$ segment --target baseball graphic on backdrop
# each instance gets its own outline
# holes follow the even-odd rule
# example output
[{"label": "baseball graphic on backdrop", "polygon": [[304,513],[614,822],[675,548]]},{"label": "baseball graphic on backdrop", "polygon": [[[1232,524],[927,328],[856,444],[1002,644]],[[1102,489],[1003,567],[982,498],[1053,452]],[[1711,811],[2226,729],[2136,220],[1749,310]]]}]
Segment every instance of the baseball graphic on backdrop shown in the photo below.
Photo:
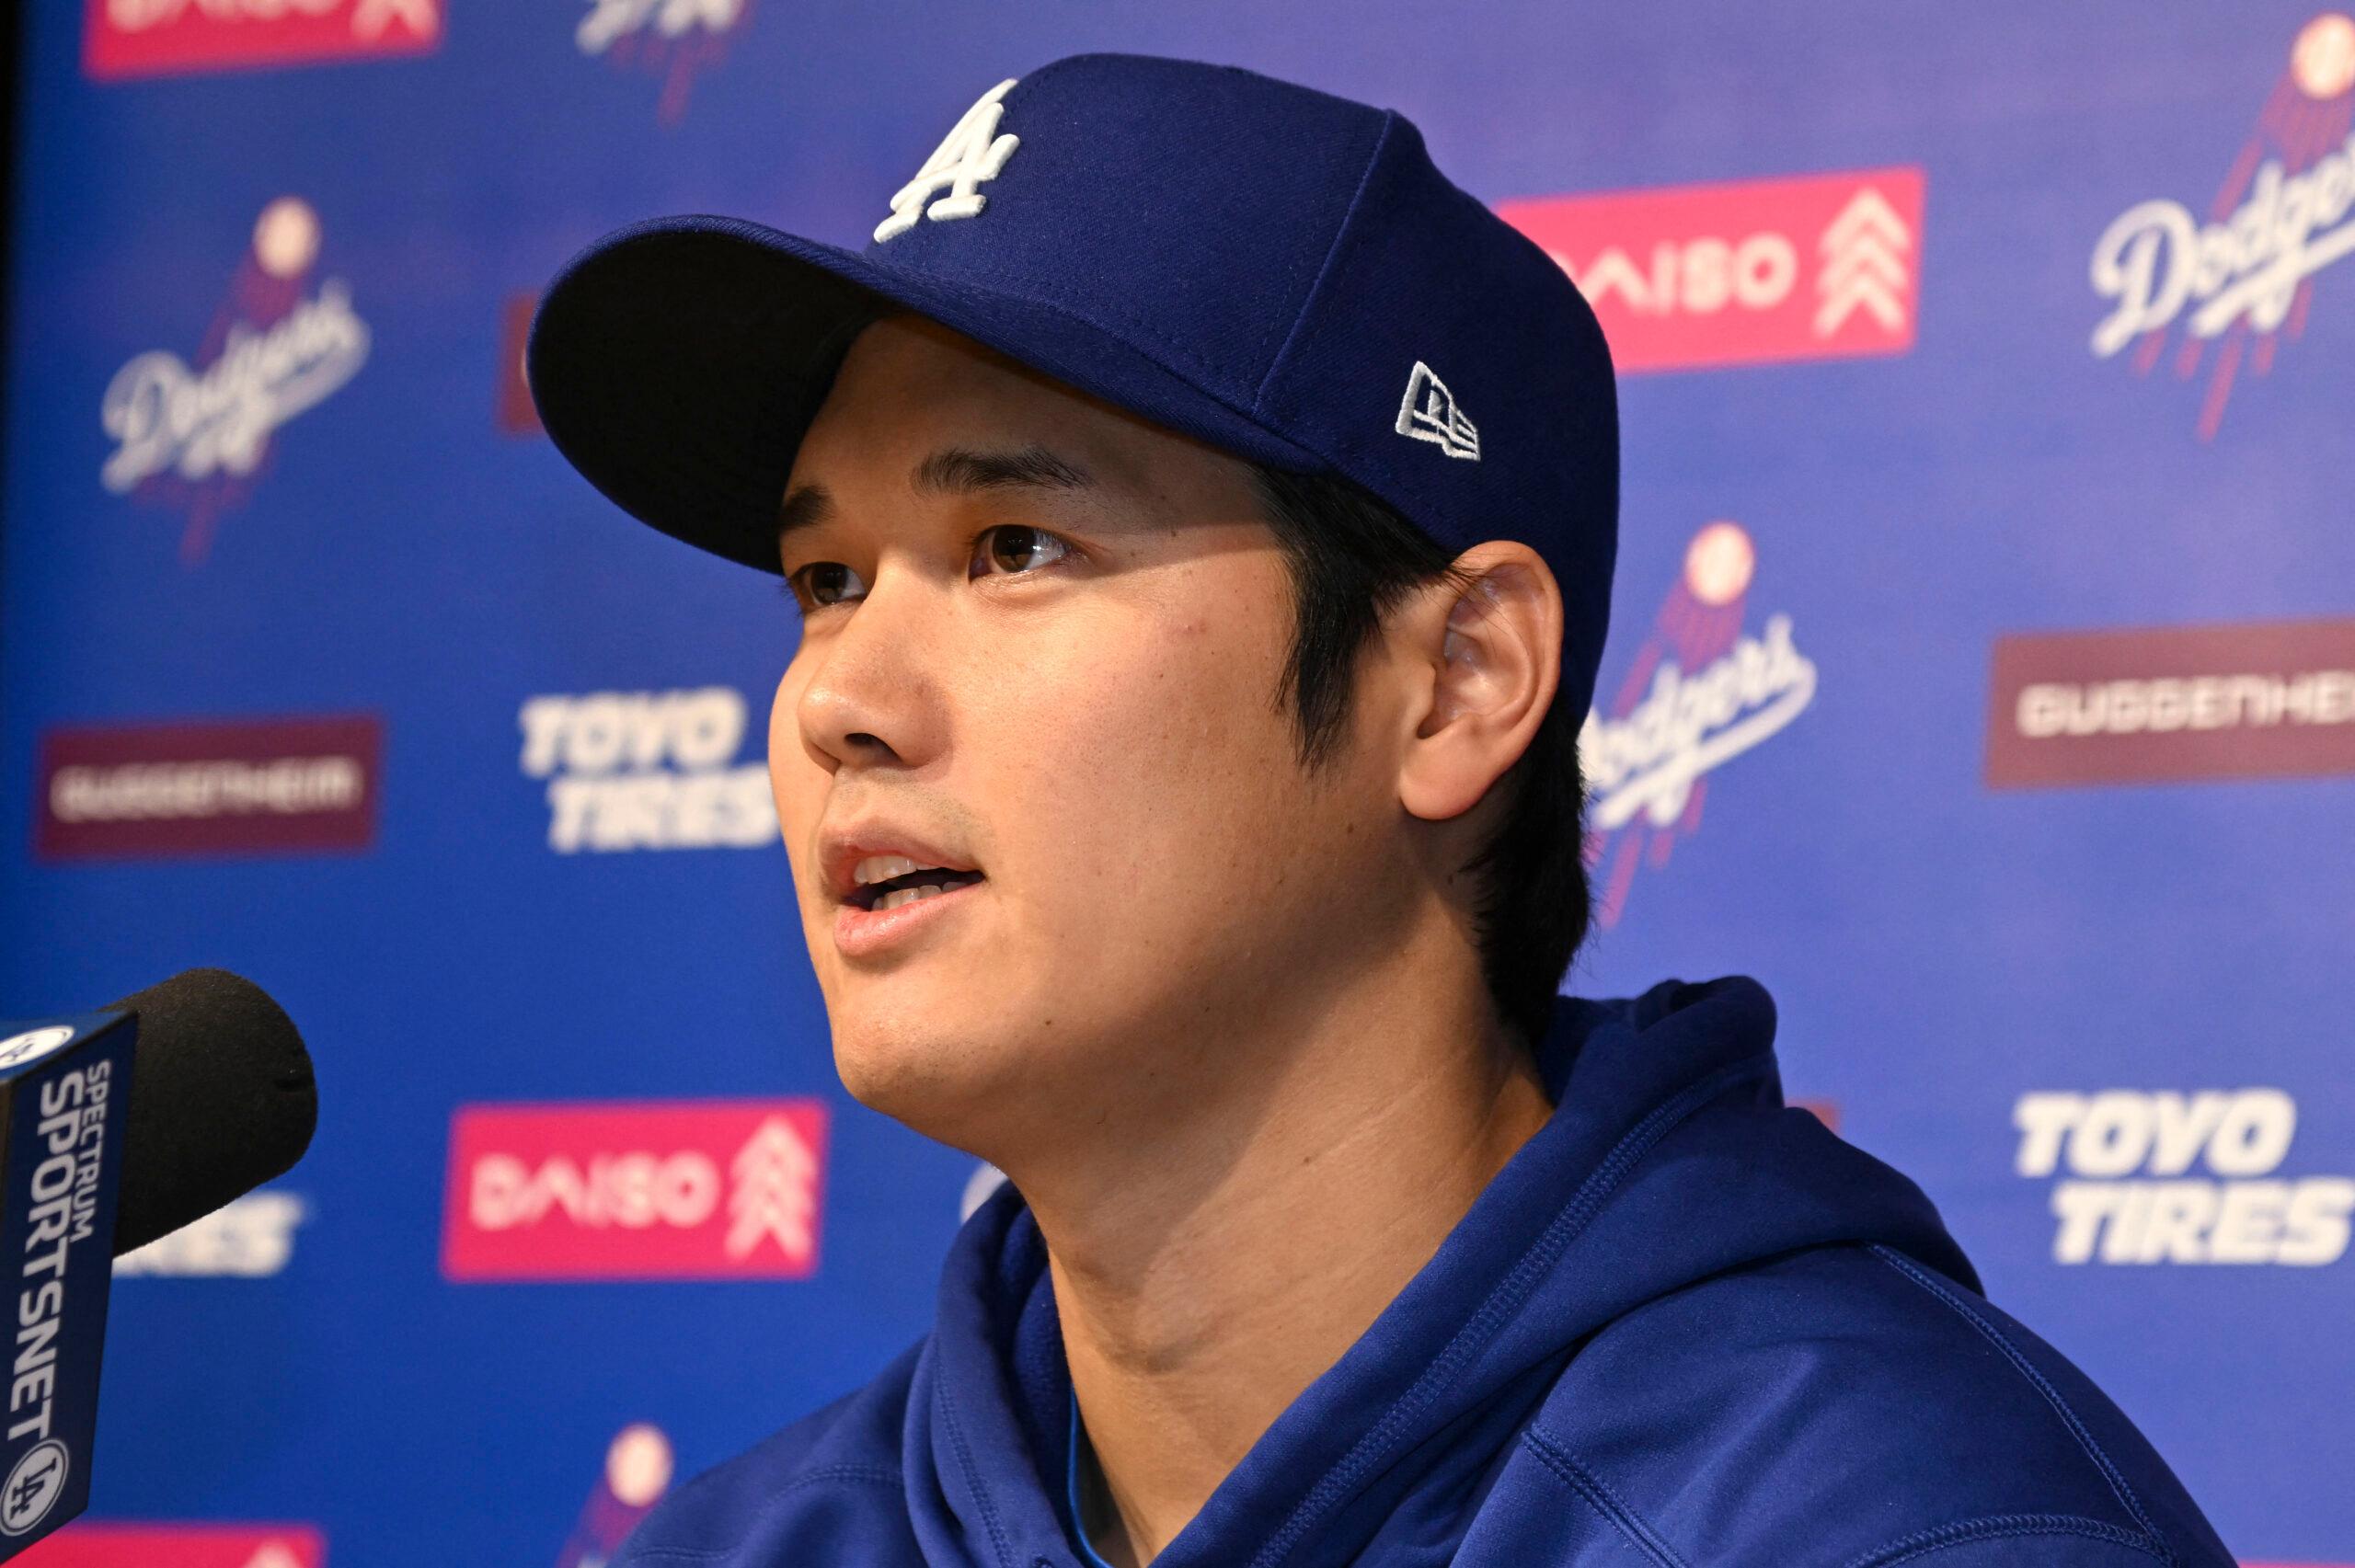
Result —
[{"label": "baseball graphic on backdrop", "polygon": [[616,1499],[631,1507],[648,1507],[666,1491],[674,1471],[673,1448],[661,1429],[647,1424],[636,1424],[623,1429],[613,1440],[606,1459],[607,1485]]},{"label": "baseball graphic on backdrop", "polygon": [[316,212],[302,199],[287,195],[271,201],[261,212],[254,230],[254,248],[257,258],[266,274],[281,279],[300,277],[310,268],[319,250],[321,229]]},{"label": "baseball graphic on backdrop", "polygon": [[1720,606],[1729,603],[1745,593],[1754,570],[1755,550],[1750,536],[1738,523],[1720,520],[1703,527],[1687,548],[1684,567],[1685,581],[1694,597],[1705,605]]},{"label": "baseball graphic on backdrop", "polygon": [[2342,13],[2324,13],[2315,17],[2299,33],[2292,54],[2292,74],[2301,90],[2312,98],[2324,99],[2340,97],[2355,86],[2355,19]]}]

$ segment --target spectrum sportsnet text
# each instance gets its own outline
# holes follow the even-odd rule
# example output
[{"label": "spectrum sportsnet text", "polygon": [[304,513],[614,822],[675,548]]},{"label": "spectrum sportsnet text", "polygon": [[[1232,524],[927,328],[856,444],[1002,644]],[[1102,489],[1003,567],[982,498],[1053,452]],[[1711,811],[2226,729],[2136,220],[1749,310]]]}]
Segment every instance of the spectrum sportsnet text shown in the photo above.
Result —
[{"label": "spectrum sportsnet text", "polygon": [[2065,1174],[2052,1188],[2053,1258],[2060,1264],[2184,1264],[2322,1265],[2338,1262],[2347,1252],[2355,1204],[2355,1180],[2335,1174],[2274,1179],[2296,1133],[2297,1113],[2292,1096],[2275,1087],[2192,1092],[2109,1090],[2090,1094],[2037,1091],[2017,1099],[2013,1122],[2020,1136],[2015,1171],[2028,1179]]},{"label": "spectrum sportsnet text", "polygon": [[763,848],[781,841],[764,762],[735,761],[747,726],[747,704],[740,692],[715,685],[698,689],[534,696],[524,701],[518,715],[523,741],[519,764],[525,776],[547,779],[548,847],[559,853],[668,849]]},{"label": "spectrum sportsnet text", "polygon": [[64,1322],[70,1248],[94,1240],[112,1075],[112,1063],[99,1060],[40,1085],[39,1134],[48,1153],[31,1172],[17,1319],[17,1347],[10,1387],[8,1440],[50,1439],[57,1381],[58,1339]]}]

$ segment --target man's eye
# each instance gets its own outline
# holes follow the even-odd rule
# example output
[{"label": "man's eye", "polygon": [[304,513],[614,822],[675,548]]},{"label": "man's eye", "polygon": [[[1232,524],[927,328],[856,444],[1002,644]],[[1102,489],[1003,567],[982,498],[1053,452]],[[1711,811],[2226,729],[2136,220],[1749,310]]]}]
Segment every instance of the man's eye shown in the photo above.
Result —
[{"label": "man's eye", "polygon": [[863,594],[866,587],[852,569],[841,563],[821,561],[801,568],[796,576],[801,582],[809,602],[814,607],[822,607],[844,601],[856,594]]},{"label": "man's eye", "polygon": [[1054,565],[1069,555],[1069,546],[1055,535],[1024,525],[995,525],[986,530],[977,541],[976,561],[984,557],[1017,575],[1035,567]]}]

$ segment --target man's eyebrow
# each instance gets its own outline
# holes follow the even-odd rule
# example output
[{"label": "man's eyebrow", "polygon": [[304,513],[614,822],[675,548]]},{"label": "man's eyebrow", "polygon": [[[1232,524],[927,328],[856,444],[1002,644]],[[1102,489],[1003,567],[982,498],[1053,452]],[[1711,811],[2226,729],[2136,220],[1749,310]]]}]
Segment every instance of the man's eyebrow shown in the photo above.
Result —
[{"label": "man's eyebrow", "polygon": [[787,496],[780,508],[777,525],[777,538],[781,542],[798,531],[815,526],[831,519],[836,510],[831,493],[821,485],[810,482],[798,487]]},{"label": "man's eyebrow", "polygon": [[[1094,487],[1096,481],[1086,470],[1034,442],[1017,449],[996,452],[951,447],[935,452],[917,464],[911,475],[911,486],[919,494],[957,494],[1017,487],[1079,489]],[[800,531],[832,521],[838,511],[833,496],[821,484],[811,482],[795,488],[780,505],[776,532],[780,541]]]},{"label": "man's eyebrow", "polygon": [[1092,487],[1096,482],[1086,471],[1035,442],[1011,451],[988,452],[949,447],[932,453],[917,464],[911,476],[912,487],[919,494],[961,493],[1008,487],[1041,487],[1073,489]]}]

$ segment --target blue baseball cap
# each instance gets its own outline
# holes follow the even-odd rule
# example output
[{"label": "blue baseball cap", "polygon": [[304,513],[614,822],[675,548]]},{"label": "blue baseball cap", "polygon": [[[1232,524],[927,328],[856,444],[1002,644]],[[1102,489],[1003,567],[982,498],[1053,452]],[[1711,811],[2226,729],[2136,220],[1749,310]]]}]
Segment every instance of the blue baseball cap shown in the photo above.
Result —
[{"label": "blue baseball cap", "polygon": [[915,312],[1085,393],[1242,458],[1283,471],[1345,475],[1454,551],[1494,537],[1524,541],[1553,568],[1567,606],[1560,698],[1584,718],[1607,625],[1619,483],[1613,367],[1600,326],[1576,287],[1540,248],[1439,173],[1405,117],[1235,68],[1153,57],[1094,53],[1067,58],[988,89],[887,205],[863,251],[813,242],[741,218],[698,214],[644,221],[606,235],[567,261],[540,301],[526,349],[526,376],[546,429],[567,460],[626,513],[730,560],[778,573],[777,513],[795,452],[853,338],[885,313]]}]

